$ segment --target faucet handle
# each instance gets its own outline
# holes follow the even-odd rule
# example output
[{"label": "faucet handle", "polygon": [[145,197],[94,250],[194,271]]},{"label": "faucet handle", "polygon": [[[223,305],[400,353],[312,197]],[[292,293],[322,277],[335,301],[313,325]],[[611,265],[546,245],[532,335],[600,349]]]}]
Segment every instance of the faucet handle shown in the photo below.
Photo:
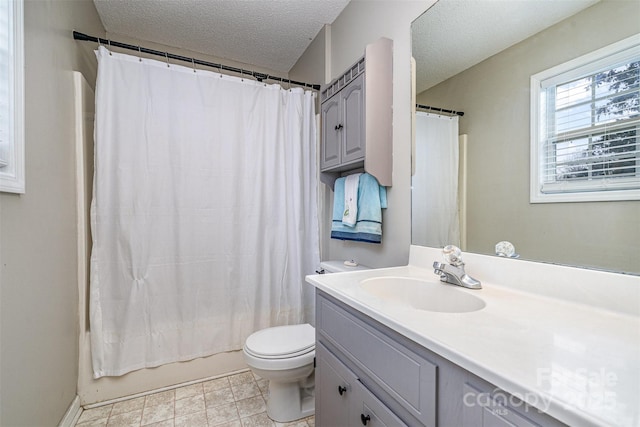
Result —
[{"label": "faucet handle", "polygon": [[442,269],[443,271],[445,268],[445,264],[437,261],[434,261],[433,266],[435,274],[441,275],[443,273]]},{"label": "faucet handle", "polygon": [[462,258],[462,254],[461,250],[457,247],[453,245],[448,245],[443,248],[443,255],[445,260],[450,264],[454,266],[459,266],[464,265]]}]

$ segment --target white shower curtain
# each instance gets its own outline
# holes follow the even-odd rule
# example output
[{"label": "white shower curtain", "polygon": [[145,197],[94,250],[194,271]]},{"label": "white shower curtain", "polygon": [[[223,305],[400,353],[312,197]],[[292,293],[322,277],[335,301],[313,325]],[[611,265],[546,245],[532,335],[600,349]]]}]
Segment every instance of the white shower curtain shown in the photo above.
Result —
[{"label": "white shower curtain", "polygon": [[460,237],[458,203],[458,174],[459,156],[458,133],[458,116],[451,117],[421,112],[416,113],[415,173],[412,179],[412,244],[434,247],[442,247],[449,244],[460,245]]},{"label": "white shower curtain", "polygon": [[133,370],[240,349],[248,335],[259,328],[302,321],[304,276],[313,272],[319,261],[316,186],[314,94],[300,89],[285,90],[277,86],[166,63],[109,52],[102,46],[97,52],[99,66],[96,89],[95,158],[94,196],[91,209],[92,237],[90,308],[93,369],[95,377],[120,375]]}]

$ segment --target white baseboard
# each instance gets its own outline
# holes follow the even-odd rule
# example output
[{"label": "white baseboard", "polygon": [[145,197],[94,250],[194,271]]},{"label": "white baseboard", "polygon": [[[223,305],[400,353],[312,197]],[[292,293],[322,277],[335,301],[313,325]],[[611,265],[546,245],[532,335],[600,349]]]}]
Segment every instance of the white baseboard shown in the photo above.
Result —
[{"label": "white baseboard", "polygon": [[82,408],[80,405],[80,399],[77,394],[57,427],[73,427],[76,423],[80,416],[82,412]]}]

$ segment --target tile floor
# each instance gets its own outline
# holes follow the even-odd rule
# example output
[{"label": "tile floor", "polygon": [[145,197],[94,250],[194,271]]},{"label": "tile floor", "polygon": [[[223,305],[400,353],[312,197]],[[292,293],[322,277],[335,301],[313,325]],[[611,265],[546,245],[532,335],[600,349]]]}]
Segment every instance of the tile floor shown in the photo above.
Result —
[{"label": "tile floor", "polygon": [[75,427],[114,426],[185,427],[206,427],[210,426],[229,427],[315,427],[315,418],[311,417],[289,423],[277,423],[268,418],[266,411],[266,400],[268,389],[268,381],[255,376],[249,371],[233,375],[144,396],[90,409],[84,410],[77,422]]}]

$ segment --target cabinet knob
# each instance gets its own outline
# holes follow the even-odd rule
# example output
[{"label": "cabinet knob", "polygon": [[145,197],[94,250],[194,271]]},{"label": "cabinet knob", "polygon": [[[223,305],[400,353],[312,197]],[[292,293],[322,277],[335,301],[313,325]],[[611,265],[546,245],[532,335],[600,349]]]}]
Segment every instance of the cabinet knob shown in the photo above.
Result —
[{"label": "cabinet knob", "polygon": [[338,391],[340,395],[342,395],[347,391],[346,387],[344,387],[339,385],[338,387]]},{"label": "cabinet knob", "polygon": [[361,414],[361,420],[362,424],[366,426],[367,424],[370,420],[370,415],[367,415]]},{"label": "cabinet knob", "polygon": [[334,129],[337,130],[341,130],[343,127],[343,125],[341,124],[337,125],[336,125]]}]

